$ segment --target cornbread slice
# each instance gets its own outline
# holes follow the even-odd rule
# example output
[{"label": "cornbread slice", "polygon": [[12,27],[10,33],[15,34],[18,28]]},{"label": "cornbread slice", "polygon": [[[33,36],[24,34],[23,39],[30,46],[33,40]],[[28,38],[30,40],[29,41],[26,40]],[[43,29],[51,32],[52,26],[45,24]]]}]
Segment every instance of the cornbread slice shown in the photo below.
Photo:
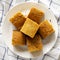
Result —
[{"label": "cornbread slice", "polygon": [[53,33],[54,31],[52,24],[47,20],[43,20],[45,21],[41,22],[40,26],[38,31],[42,37],[43,38],[45,38]]},{"label": "cornbread slice", "polygon": [[36,34],[34,38],[26,37],[28,49],[30,52],[40,51],[39,50],[41,51],[43,49],[43,45],[41,41],[41,38],[39,34]]},{"label": "cornbread slice", "polygon": [[27,18],[23,26],[20,31],[29,36],[32,38],[34,37],[39,27],[39,25],[35,22],[28,18]]},{"label": "cornbread slice", "polygon": [[21,12],[17,12],[15,15],[10,18],[10,22],[18,29],[20,30],[26,19]]},{"label": "cornbread slice", "polygon": [[15,45],[19,46],[22,45],[20,46],[25,45],[25,36],[22,32],[14,30],[13,32],[12,41],[12,45],[17,46]]},{"label": "cornbread slice", "polygon": [[29,18],[38,23],[38,25],[41,21],[43,17],[44,19],[44,12],[40,10],[36,9],[38,8],[32,7],[34,8],[31,8],[29,15],[28,13],[28,18]]}]

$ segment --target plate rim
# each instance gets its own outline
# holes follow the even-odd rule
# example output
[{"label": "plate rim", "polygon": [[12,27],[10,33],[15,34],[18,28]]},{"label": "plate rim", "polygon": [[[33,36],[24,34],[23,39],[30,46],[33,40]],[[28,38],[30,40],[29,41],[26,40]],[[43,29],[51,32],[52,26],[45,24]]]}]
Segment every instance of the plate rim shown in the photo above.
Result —
[{"label": "plate rim", "polygon": [[[39,4],[43,5],[43,6],[47,8],[45,9],[48,9],[46,5],[42,3],[30,2],[21,2],[23,3],[19,3],[15,5],[11,8],[10,9],[7,13],[5,17],[3,17],[2,24],[2,34],[3,32],[4,27],[3,29],[5,19],[6,17],[12,9],[21,4],[33,3],[34,4]],[[47,53],[53,48],[57,40],[58,34],[58,30],[57,30],[57,34],[55,42],[52,47],[51,49],[50,47],[50,49]],[[9,46],[7,46],[13,53],[17,55],[17,54],[10,49]],[[54,14],[51,9],[49,10],[52,12],[53,16]],[[20,57],[25,58],[27,57],[23,57],[19,55]],[[54,17],[56,21],[57,23],[57,21],[55,17],[54,15]],[[57,25],[57,29],[58,29],[58,23]],[[6,41],[4,40],[3,38],[4,42]],[[5,44],[7,45],[6,42]],[[36,56],[39,57],[41,56]],[[35,58],[37,57],[32,57]],[[27,59],[29,59],[28,57]],[[44,5],[45,5],[46,6],[44,6]],[[3,34],[2,35],[3,37]]]}]

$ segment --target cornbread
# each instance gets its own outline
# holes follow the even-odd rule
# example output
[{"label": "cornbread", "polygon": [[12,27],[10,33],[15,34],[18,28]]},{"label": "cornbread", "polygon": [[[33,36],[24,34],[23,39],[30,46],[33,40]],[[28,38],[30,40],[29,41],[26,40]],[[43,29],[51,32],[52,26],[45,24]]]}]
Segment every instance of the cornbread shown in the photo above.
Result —
[{"label": "cornbread", "polygon": [[32,7],[34,8],[31,8],[29,15],[28,13],[28,18],[29,18],[38,23],[38,25],[41,21],[43,17],[44,19],[44,12],[40,10],[36,9],[38,8]]},{"label": "cornbread", "polygon": [[39,34],[36,34],[34,38],[26,37],[26,38],[28,49],[30,52],[41,51],[43,49],[43,45],[41,41],[41,38]]},{"label": "cornbread", "polygon": [[26,19],[21,12],[17,12],[15,15],[10,18],[10,22],[19,30],[20,30]]},{"label": "cornbread", "polygon": [[12,41],[12,45],[17,46],[15,45],[20,46],[25,45],[25,36],[22,32],[14,30],[13,32]]},{"label": "cornbread", "polygon": [[40,26],[38,31],[42,37],[43,38],[45,38],[53,33],[54,31],[52,24],[47,20],[44,20],[44,21],[40,23]]},{"label": "cornbread", "polygon": [[25,22],[20,31],[24,33],[26,35],[30,36],[32,39],[34,37],[39,27],[39,25],[35,22],[28,18],[27,18]]}]

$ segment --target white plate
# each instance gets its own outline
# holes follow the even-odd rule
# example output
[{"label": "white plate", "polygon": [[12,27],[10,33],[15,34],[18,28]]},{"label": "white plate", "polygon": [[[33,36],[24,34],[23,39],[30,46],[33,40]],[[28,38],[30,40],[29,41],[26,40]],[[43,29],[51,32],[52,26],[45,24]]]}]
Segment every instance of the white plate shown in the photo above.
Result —
[{"label": "white plate", "polygon": [[[57,35],[58,35],[58,25],[57,25],[57,22],[51,10],[47,8],[44,4],[40,3],[38,4],[38,3],[26,2],[26,3],[19,4],[13,7],[11,10],[9,10],[9,12],[7,14],[3,22],[3,29],[2,30],[3,30],[3,41],[5,41],[6,44],[11,49],[12,52],[14,52],[16,54],[22,57],[24,57],[24,58],[34,58],[34,57],[40,56],[45,54],[51,50],[51,48],[53,47],[57,39]],[[32,7],[37,7],[38,9],[43,10],[45,14],[45,19],[47,19],[47,20],[51,20],[51,22],[55,30],[55,33],[54,33],[47,38],[43,41],[44,43],[43,43],[43,50],[42,53],[41,52],[39,53],[39,52],[36,52],[32,54],[29,52],[26,47],[20,47],[20,49],[16,49],[12,46],[11,41],[12,41],[12,31],[14,29],[14,26],[10,23],[9,19],[10,19],[11,16],[13,16],[16,12],[21,11],[23,14],[28,14],[29,11]],[[41,53],[41,54],[40,53]]]}]

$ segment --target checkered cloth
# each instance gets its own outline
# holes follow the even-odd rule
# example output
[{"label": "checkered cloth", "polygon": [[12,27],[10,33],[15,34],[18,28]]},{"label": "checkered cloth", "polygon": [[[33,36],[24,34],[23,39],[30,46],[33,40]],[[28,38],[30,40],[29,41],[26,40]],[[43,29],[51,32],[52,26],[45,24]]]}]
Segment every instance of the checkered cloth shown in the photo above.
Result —
[{"label": "checkered cloth", "polygon": [[[60,53],[60,0],[0,0],[0,60],[58,60]],[[40,3],[43,3],[47,5],[48,7],[49,8],[53,11],[57,20],[58,24],[58,28],[59,32],[58,33],[58,37],[57,41],[55,45],[52,49],[51,51],[46,54],[41,58],[29,59],[25,59],[20,57],[15,54],[7,47],[2,39],[3,38],[2,33],[2,26],[1,26],[3,18],[6,14],[9,9],[14,5],[17,3],[26,2],[29,1]],[[60,60],[60,59],[59,58],[59,60]]]}]

